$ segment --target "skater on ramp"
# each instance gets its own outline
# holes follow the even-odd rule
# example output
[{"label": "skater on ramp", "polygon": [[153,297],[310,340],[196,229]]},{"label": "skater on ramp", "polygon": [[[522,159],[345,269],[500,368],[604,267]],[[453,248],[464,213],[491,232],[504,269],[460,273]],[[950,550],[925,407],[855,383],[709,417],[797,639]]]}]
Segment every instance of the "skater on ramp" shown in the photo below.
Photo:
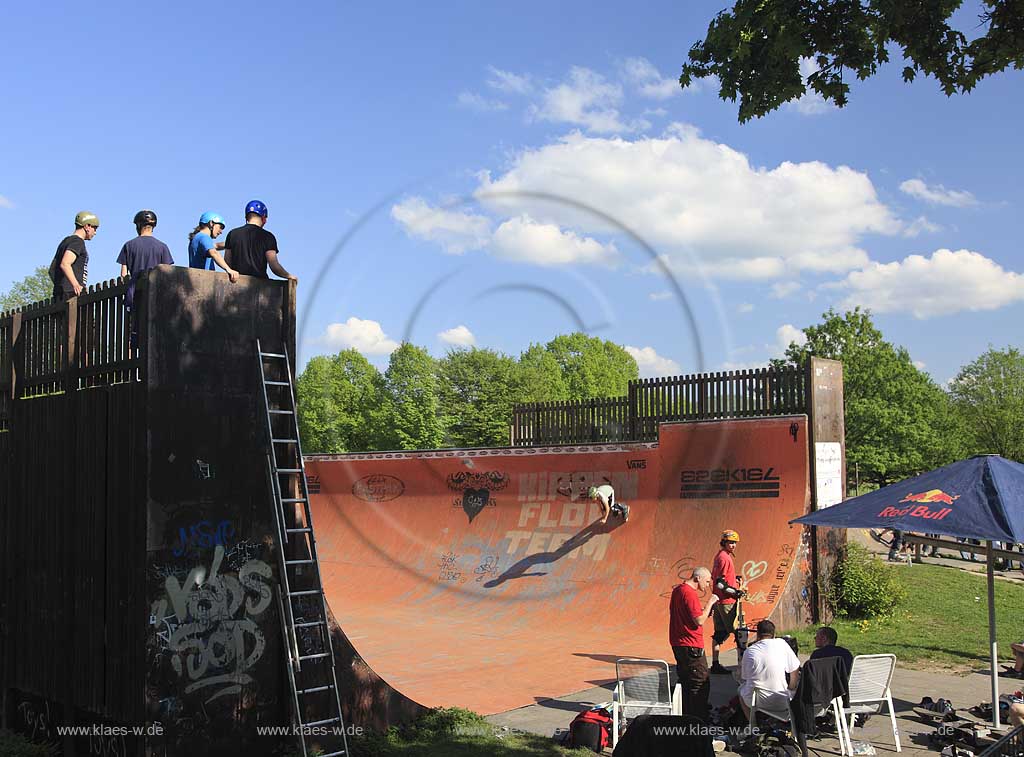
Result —
[{"label": "skater on ramp", "polygon": [[626,504],[616,502],[614,488],[609,484],[597,486],[590,486],[587,497],[591,500],[598,501],[601,505],[603,513],[603,518],[599,521],[602,525],[607,523],[608,518],[612,514],[622,518],[623,522],[628,521],[629,512],[629,508]]},{"label": "skater on ramp", "polygon": [[723,531],[720,541],[720,549],[714,559],[711,572],[714,593],[720,599],[714,608],[713,619],[714,623],[711,674],[728,674],[732,671],[720,664],[719,659],[721,644],[731,636],[736,626],[737,616],[737,600],[742,594],[743,577],[736,575],[734,553],[740,538],[738,532],[732,529]]}]

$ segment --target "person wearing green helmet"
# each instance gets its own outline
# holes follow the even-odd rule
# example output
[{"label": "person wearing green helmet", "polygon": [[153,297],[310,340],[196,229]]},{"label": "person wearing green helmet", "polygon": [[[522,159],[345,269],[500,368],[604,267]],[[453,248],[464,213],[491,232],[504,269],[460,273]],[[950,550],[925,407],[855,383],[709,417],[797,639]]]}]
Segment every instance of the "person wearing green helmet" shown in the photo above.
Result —
[{"label": "person wearing green helmet", "polygon": [[224,232],[226,225],[223,219],[219,214],[212,212],[206,212],[201,215],[198,224],[189,236],[189,266],[196,269],[215,270],[214,264],[226,271],[231,282],[237,282],[239,275],[225,260],[221,252],[224,247],[223,243],[214,241]]},{"label": "person wearing green helmet", "polygon": [[622,518],[623,522],[627,522],[629,515],[629,508],[626,504],[616,502],[614,488],[609,484],[604,484],[599,486],[591,486],[588,491],[588,499],[596,501],[601,504],[603,516],[600,522],[602,525],[606,523],[610,515],[613,514]]},{"label": "person wearing green helmet", "polygon": [[61,240],[49,268],[49,276],[54,285],[52,297],[59,300],[65,300],[79,295],[87,284],[89,256],[85,242],[93,239],[98,230],[100,223],[98,218],[93,212],[81,211],[75,217],[75,232]]}]

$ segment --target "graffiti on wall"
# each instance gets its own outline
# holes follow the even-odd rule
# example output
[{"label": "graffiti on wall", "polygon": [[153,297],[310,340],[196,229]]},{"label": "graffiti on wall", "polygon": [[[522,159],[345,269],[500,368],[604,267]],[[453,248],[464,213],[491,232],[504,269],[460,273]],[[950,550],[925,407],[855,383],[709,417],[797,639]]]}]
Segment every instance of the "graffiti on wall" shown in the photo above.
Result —
[{"label": "graffiti on wall", "polygon": [[[156,645],[170,657],[173,671],[187,682],[184,692],[202,691],[209,694],[205,701],[209,703],[223,696],[240,692],[243,685],[254,682],[250,671],[265,653],[266,640],[257,620],[272,603],[272,570],[267,563],[233,547],[234,565],[226,561],[225,545],[216,543],[209,568],[202,564],[192,567],[183,582],[175,575],[167,575],[164,582],[165,595],[153,601],[149,620]],[[249,558],[242,563],[241,555]]]},{"label": "graffiti on wall", "polygon": [[446,481],[448,489],[462,493],[453,500],[453,507],[460,508],[467,514],[470,522],[486,507],[497,507],[497,502],[493,496],[493,492],[502,491],[508,487],[510,480],[508,474],[498,471],[476,472],[461,471],[447,475]]}]

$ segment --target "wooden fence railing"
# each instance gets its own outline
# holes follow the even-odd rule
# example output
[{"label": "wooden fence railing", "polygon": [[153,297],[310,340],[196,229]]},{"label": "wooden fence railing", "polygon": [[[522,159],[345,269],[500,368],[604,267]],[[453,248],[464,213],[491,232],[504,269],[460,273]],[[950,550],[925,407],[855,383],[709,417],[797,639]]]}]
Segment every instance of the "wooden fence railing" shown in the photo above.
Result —
[{"label": "wooden fence railing", "polygon": [[529,446],[624,441],[657,441],[659,422],[691,421],[793,414],[807,412],[807,391],[805,370],[789,366],[783,369],[761,369],[644,379],[629,382],[626,396],[575,401],[528,403],[514,406],[511,430],[512,445]]},{"label": "wooden fence railing", "polygon": [[46,300],[0,315],[0,431],[9,428],[12,402],[21,399],[125,382],[137,378],[141,361],[131,342],[132,317],[123,304],[129,281],[120,279],[91,286],[80,295],[65,302]]}]

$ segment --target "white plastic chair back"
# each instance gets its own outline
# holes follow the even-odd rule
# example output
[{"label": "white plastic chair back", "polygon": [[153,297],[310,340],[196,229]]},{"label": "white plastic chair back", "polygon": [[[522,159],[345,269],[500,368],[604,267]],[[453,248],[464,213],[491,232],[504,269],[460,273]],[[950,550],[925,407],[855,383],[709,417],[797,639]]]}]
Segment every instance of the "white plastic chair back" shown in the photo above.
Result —
[{"label": "white plastic chair back", "polygon": [[875,654],[855,656],[848,682],[850,705],[860,703],[877,703],[885,700],[889,691],[897,658],[892,654]]},{"label": "white plastic chair back", "polygon": [[633,658],[621,658],[616,661],[616,685],[612,707],[613,721],[612,737],[613,747],[617,744],[620,727],[626,719],[635,717],[642,714],[658,714],[681,715],[681,688],[677,683],[674,692],[671,687],[669,666],[665,660]]}]

